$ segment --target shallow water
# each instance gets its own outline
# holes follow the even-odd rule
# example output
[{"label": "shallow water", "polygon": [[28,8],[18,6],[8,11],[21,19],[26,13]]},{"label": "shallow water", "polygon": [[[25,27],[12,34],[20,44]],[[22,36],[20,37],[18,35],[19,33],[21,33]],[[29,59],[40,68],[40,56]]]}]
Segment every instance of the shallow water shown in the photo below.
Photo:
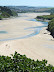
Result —
[{"label": "shallow water", "polygon": [[8,32],[6,31],[0,31],[0,34],[6,34]]},{"label": "shallow water", "polygon": [[[40,31],[43,27],[48,26],[48,22],[44,22],[38,21],[35,19],[29,19],[29,21],[41,22],[43,25],[44,26],[40,26],[32,27],[24,28],[24,30],[32,30],[33,28],[34,32],[33,33],[20,37],[14,38],[10,38],[4,39],[0,39],[0,41],[4,41],[11,40],[22,39],[34,36],[40,33]],[[2,33],[8,33],[5,31],[0,31],[0,35]]]},{"label": "shallow water", "polygon": [[45,26],[48,26],[48,22],[38,21],[35,19],[29,19],[29,21],[33,21],[42,23],[44,27]]}]

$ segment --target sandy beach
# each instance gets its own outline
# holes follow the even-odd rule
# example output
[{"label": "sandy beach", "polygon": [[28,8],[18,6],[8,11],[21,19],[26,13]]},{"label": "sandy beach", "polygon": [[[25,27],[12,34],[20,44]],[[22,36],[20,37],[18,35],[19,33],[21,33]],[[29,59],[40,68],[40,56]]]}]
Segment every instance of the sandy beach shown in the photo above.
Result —
[{"label": "sandy beach", "polygon": [[[26,38],[22,39],[11,40],[5,41],[0,41],[0,55],[3,55],[8,56],[6,55],[10,56],[10,54],[14,54],[15,50],[16,51],[21,54],[24,55],[24,54],[29,58],[36,60],[37,59],[41,60],[44,59],[48,60],[48,64],[49,63],[53,65],[54,65],[54,42],[53,37],[49,34],[51,33],[46,30],[47,27],[44,27],[40,32],[40,33],[31,37]],[[23,14],[19,14],[20,17],[8,19],[6,20],[0,20],[0,31],[3,30],[8,32],[5,34],[0,34],[0,40],[5,39],[11,38],[15,38],[23,36],[30,34],[34,32],[34,29],[23,30],[25,29],[25,28],[38,26],[42,26],[43,24],[39,22],[31,21],[28,20],[30,19],[34,19],[36,16],[41,15],[47,15],[50,13],[23,13],[25,14],[21,13]]]}]

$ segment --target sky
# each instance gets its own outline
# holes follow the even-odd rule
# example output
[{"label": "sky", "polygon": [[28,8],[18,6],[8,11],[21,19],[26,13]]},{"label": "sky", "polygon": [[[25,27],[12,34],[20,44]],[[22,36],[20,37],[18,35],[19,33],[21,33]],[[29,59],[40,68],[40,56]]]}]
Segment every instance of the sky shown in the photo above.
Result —
[{"label": "sky", "polygon": [[54,7],[54,0],[0,0],[0,6],[43,6],[50,7]]}]

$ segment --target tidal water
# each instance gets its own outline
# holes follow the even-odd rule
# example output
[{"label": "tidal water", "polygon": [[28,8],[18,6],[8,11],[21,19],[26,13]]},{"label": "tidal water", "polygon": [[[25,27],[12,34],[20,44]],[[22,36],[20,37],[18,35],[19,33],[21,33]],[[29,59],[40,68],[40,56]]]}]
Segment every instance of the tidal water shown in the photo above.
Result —
[{"label": "tidal water", "polygon": [[[32,27],[24,28],[24,30],[28,30],[28,29],[32,30],[33,28],[34,32],[33,33],[20,37],[14,38],[2,39],[0,39],[0,41],[4,41],[11,40],[22,39],[34,36],[40,33],[40,30],[44,27],[48,26],[48,22],[37,21],[36,19],[29,19],[29,21],[41,22],[43,25],[44,26],[40,26]],[[4,31],[0,31],[0,35],[1,33],[5,34],[8,32]]]},{"label": "tidal water", "polygon": [[0,31],[0,34],[6,34],[8,32],[6,31]]}]

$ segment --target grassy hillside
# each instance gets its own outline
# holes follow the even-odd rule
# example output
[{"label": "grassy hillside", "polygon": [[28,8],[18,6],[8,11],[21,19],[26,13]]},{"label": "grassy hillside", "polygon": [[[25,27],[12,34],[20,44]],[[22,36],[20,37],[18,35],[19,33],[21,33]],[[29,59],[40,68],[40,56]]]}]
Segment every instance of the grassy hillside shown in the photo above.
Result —
[{"label": "grassy hillside", "polygon": [[0,6],[0,20],[3,18],[7,18],[11,16],[17,16],[17,13],[13,11],[12,11],[6,7],[4,6],[5,7]]},{"label": "grassy hillside", "polygon": [[16,54],[12,55],[12,58],[7,56],[0,56],[0,72],[54,72],[54,67],[53,66],[49,64],[48,66],[47,64],[47,60],[43,60],[41,61],[37,60],[35,61],[31,59],[26,57],[25,55],[21,55],[16,52],[14,53]]}]

